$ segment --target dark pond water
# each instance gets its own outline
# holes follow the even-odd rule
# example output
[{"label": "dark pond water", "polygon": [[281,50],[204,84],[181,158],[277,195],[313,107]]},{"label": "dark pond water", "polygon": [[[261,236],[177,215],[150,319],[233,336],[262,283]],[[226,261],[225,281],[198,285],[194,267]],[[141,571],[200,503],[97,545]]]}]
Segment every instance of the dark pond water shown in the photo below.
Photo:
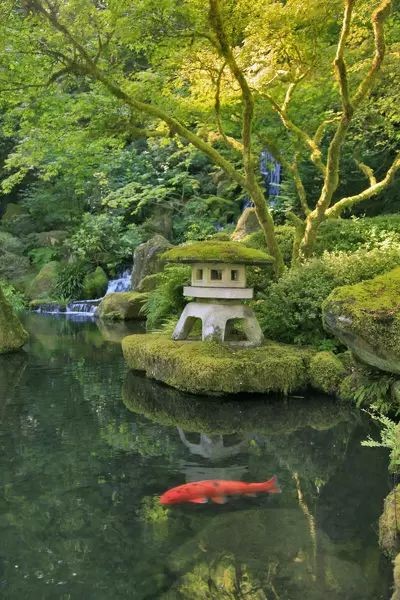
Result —
[{"label": "dark pond water", "polygon": [[[358,413],[324,398],[296,398],[264,402],[259,398],[218,401],[190,397],[126,372],[118,341],[124,333],[123,327],[98,328],[96,324],[32,315],[26,319],[32,339],[25,353],[0,357],[0,597],[13,600],[38,599],[231,600],[385,600],[390,597],[391,569],[377,547],[377,521],[389,486],[386,452],[361,447],[359,442],[371,432],[369,422]],[[156,497],[168,488],[189,481],[207,478],[222,478],[261,481],[277,474],[283,494],[234,500],[224,505],[188,505],[162,508]]]}]

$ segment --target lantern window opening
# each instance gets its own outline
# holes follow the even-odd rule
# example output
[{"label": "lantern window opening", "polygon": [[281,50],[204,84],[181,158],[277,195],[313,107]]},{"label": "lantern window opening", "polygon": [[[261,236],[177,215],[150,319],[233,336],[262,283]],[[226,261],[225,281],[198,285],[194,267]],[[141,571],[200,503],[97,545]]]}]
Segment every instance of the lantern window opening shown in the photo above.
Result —
[{"label": "lantern window opening", "polygon": [[203,269],[196,269],[195,279],[198,281],[202,281],[203,279]]},{"label": "lantern window opening", "polygon": [[239,279],[239,271],[236,269],[231,269],[231,281],[238,281]]},{"label": "lantern window opening", "polygon": [[223,273],[221,269],[211,269],[210,272],[210,279],[213,281],[222,281],[223,275]]}]

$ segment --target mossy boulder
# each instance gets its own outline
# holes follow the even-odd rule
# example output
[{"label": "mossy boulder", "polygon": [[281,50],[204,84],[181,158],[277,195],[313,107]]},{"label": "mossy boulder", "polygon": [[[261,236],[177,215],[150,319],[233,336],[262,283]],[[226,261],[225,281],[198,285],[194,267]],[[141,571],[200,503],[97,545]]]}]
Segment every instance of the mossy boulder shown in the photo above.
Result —
[{"label": "mossy boulder", "polygon": [[0,354],[17,351],[25,344],[28,338],[28,335],[19,320],[6,300],[0,287]]},{"label": "mossy boulder", "polygon": [[150,292],[156,289],[161,282],[162,278],[162,273],[154,273],[143,278],[140,282],[138,286],[137,291],[142,292]]},{"label": "mossy boulder", "polygon": [[148,295],[137,292],[122,292],[120,293],[112,293],[105,296],[99,305],[99,306],[95,315],[101,319],[120,320],[144,320],[145,316],[142,311],[143,305]]},{"label": "mossy boulder", "polygon": [[323,351],[314,355],[310,362],[310,381],[311,385],[314,389],[322,391],[328,394],[337,394],[341,382],[347,373],[340,359],[331,352]]},{"label": "mossy boulder", "polygon": [[260,230],[260,224],[257,217],[255,209],[251,207],[247,207],[243,212],[239,218],[235,229],[230,238],[234,241],[241,241],[247,236]]},{"label": "mossy boulder", "polygon": [[273,263],[273,258],[261,250],[248,247],[239,242],[231,241],[208,240],[178,246],[173,248],[164,253],[163,257],[169,262],[187,263],[204,262],[242,264],[268,264]]},{"label": "mossy boulder", "polygon": [[391,600],[400,600],[400,552],[396,557],[394,561],[394,573],[393,571],[394,579],[394,587],[393,596],[392,594]]},{"label": "mossy boulder", "polygon": [[125,359],[131,369],[145,372],[147,376],[165,383],[180,390],[196,394],[228,394],[252,392],[264,393],[273,392],[287,393],[305,388],[308,382],[308,367],[312,352],[308,350],[267,341],[263,346],[250,349],[240,349],[211,342],[191,341],[174,341],[164,334],[130,335],[122,341],[122,346]]},{"label": "mossy boulder", "polygon": [[400,374],[400,266],[391,271],[355,285],[350,285],[336,288],[323,303],[323,316],[324,326],[352,351],[360,360],[369,365],[384,371]]},{"label": "mossy boulder", "polygon": [[391,491],[385,499],[383,512],[379,520],[379,544],[384,553],[393,558],[399,552],[400,548],[399,539],[400,541],[400,521],[399,517],[400,513],[400,483]]},{"label": "mossy boulder", "polygon": [[42,298],[47,299],[52,297],[52,294],[56,284],[60,267],[60,263],[57,261],[51,261],[44,265],[31,283],[27,292],[29,298],[34,299],[40,299]]},{"label": "mossy boulder", "polygon": [[138,290],[140,286],[140,282],[146,277],[162,271],[166,263],[165,259],[163,257],[164,252],[172,246],[166,238],[157,234],[146,242],[139,245],[135,250],[133,260],[134,261],[131,280],[132,288],[134,290]]},{"label": "mossy boulder", "polygon": [[108,278],[104,270],[99,266],[95,270],[89,273],[84,277],[83,284],[82,299],[90,299],[103,297],[107,290],[108,282]]}]

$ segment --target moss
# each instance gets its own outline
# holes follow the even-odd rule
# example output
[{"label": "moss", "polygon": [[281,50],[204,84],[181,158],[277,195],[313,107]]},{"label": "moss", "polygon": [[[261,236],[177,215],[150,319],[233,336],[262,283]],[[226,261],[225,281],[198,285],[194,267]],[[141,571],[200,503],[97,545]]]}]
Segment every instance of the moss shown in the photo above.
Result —
[{"label": "moss", "polygon": [[305,388],[308,380],[307,367],[312,354],[310,350],[269,342],[258,348],[237,349],[221,344],[197,341],[174,341],[162,334],[131,335],[123,340],[122,345],[125,359],[131,369],[143,371],[150,377],[182,390],[197,394],[226,394],[245,392],[280,392],[286,394],[292,391]]},{"label": "moss", "polygon": [[99,266],[94,270],[94,271],[86,275],[83,281],[83,288],[82,299],[89,299],[98,298],[103,297],[107,289],[108,283],[108,278],[104,270]]},{"label": "moss", "polygon": [[130,411],[143,415],[150,420],[166,426],[176,426],[186,431],[219,434],[251,434],[255,431],[269,435],[277,435],[288,434],[307,427],[320,431],[335,427],[338,423],[351,420],[353,411],[343,403],[334,402],[330,399],[308,396],[307,399],[292,398],[289,411],[286,403],[282,403],[280,398],[272,399],[267,403],[262,399],[247,398],[244,412],[242,399],[227,399],[222,402],[216,402],[215,398],[205,397],[197,398],[171,388],[165,387],[161,395],[159,385],[137,373],[129,372],[125,379],[122,392],[122,400]]},{"label": "moss", "polygon": [[23,208],[18,204],[14,203],[8,203],[6,207],[5,211],[1,219],[5,222],[11,220],[24,214],[25,212]]},{"label": "moss", "polygon": [[51,261],[42,267],[38,274],[34,278],[27,292],[29,298],[34,299],[47,298],[51,297],[56,283],[60,267],[59,261]]},{"label": "moss", "polygon": [[391,600],[400,600],[400,552],[396,557],[394,561],[394,573],[393,571],[394,579],[394,592],[392,597]]},{"label": "moss", "polygon": [[28,338],[28,335],[19,320],[6,300],[0,287],[0,354],[11,352],[18,350],[24,345]]},{"label": "moss", "polygon": [[150,292],[156,289],[162,281],[162,273],[156,273],[145,276],[140,282],[137,291],[142,292]]},{"label": "moss", "polygon": [[340,384],[346,374],[346,370],[339,358],[331,352],[323,351],[324,352],[319,352],[313,356],[310,362],[310,381],[313,388],[329,394],[334,394],[338,392]]},{"label": "moss", "polygon": [[273,259],[263,251],[248,247],[238,242],[230,241],[217,241],[211,240],[192,243],[173,248],[164,253],[163,257],[170,262],[177,262],[190,263],[199,261],[204,262],[214,262],[243,264],[263,264],[272,263]]},{"label": "moss", "polygon": [[323,317],[325,327],[333,333],[355,353],[364,362],[380,369],[395,373],[400,373],[400,266],[389,272],[358,284],[339,287],[334,290],[323,303]]},{"label": "moss", "polygon": [[122,292],[120,293],[112,293],[105,296],[101,302],[97,310],[97,315],[100,319],[119,320],[143,320],[146,318],[141,310],[148,295],[137,292]]},{"label": "moss", "polygon": [[379,544],[385,554],[389,556],[393,557],[398,553],[399,549],[400,520],[397,516],[400,515],[400,483],[391,491],[385,499],[383,512],[379,520]]}]

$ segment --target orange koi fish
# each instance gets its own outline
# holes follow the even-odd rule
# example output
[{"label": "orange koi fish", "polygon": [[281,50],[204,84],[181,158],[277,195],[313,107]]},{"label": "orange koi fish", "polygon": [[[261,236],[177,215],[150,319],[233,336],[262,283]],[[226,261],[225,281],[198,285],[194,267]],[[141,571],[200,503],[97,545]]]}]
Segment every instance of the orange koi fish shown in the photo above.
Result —
[{"label": "orange koi fish", "polygon": [[258,493],[281,493],[276,476],[274,476],[267,481],[258,483],[248,483],[239,481],[219,480],[206,480],[184,484],[173,488],[167,491],[160,496],[160,503],[164,505],[183,503],[187,502],[201,504],[211,501],[218,504],[224,504],[227,500],[227,496],[254,496]]}]

